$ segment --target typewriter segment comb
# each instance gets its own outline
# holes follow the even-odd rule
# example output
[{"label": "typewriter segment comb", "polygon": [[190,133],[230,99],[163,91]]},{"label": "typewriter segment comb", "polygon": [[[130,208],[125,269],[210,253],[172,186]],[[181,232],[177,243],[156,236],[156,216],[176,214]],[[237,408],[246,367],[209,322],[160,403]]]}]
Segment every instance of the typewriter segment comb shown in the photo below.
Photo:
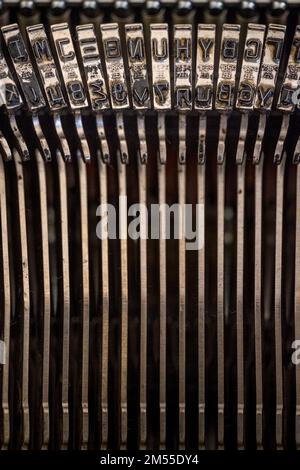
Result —
[{"label": "typewriter segment comb", "polygon": [[0,55],[0,449],[103,450],[112,454],[115,450],[178,451],[206,449],[300,449],[300,168],[299,110],[300,46],[299,6],[296,1],[231,3],[212,0],[206,5],[190,1],[167,2],[147,1],[72,2],[56,0],[47,3],[24,1],[14,12],[9,2],[0,3],[1,48]]}]

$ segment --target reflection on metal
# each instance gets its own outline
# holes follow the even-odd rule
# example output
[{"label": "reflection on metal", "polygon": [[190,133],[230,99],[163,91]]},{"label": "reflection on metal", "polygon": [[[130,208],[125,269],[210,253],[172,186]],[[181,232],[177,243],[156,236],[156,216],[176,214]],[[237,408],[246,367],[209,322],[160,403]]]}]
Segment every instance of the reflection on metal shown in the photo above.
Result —
[{"label": "reflection on metal", "polygon": [[57,151],[56,159],[58,172],[59,194],[60,225],[61,243],[61,253],[62,271],[63,313],[62,311],[63,319],[62,352],[62,448],[67,449],[69,438],[69,361],[70,339],[70,290],[69,257],[68,226],[68,214],[67,191],[66,165],[60,152]]},{"label": "reflection on metal", "polygon": [[48,228],[47,197],[46,170],[44,161],[38,150],[36,153],[36,158],[38,173],[39,186],[41,235],[42,250],[43,290],[43,364],[42,387],[42,401],[43,423],[43,447],[46,449],[49,443],[50,433],[49,404],[49,383],[50,361],[50,321],[51,309],[50,286],[49,244]]},{"label": "reflection on metal", "polygon": [[254,159],[255,167],[255,245],[254,262],[255,266],[254,273],[254,319],[255,341],[255,371],[256,393],[256,444],[258,449],[262,448],[263,430],[263,381],[262,358],[262,202],[263,180],[264,152],[262,152],[257,163]]},{"label": "reflection on metal", "polygon": [[127,445],[128,421],[127,398],[127,383],[128,361],[128,272],[127,249],[127,205],[124,198],[127,196],[126,173],[126,159],[124,160],[118,157],[118,170],[119,192],[120,201],[119,210],[120,242],[120,255],[121,269],[120,273],[121,281],[120,318],[121,330],[121,354],[120,377],[120,418],[121,422],[120,437],[120,448],[125,449]]},{"label": "reflection on metal", "polygon": [[244,360],[244,275],[244,244],[245,210],[245,170],[246,164],[245,143],[248,126],[248,114],[243,114],[241,118],[240,131],[236,157],[237,171],[237,247],[236,290],[237,298],[236,302],[237,328],[237,439],[239,448],[244,448],[244,427],[245,423],[244,410],[244,375],[245,371]]},{"label": "reflection on metal", "polygon": [[20,154],[15,150],[13,155],[17,179],[19,228],[20,244],[20,249],[21,257],[20,261],[22,266],[21,287],[23,294],[23,345],[22,368],[22,404],[23,426],[23,431],[22,448],[25,449],[29,447],[30,429],[29,402],[29,353],[30,331],[30,300],[29,281],[28,258],[27,238],[26,217],[25,197],[24,188],[24,179],[22,161]]},{"label": "reflection on metal", "polygon": [[199,128],[201,129],[199,133],[199,148],[200,146],[200,139],[203,139],[202,147],[202,151],[198,153],[197,178],[197,202],[203,209],[203,220],[204,224],[202,228],[203,232],[203,245],[198,252],[198,371],[199,375],[198,384],[199,389],[198,394],[198,419],[199,425],[198,436],[198,448],[201,449],[205,447],[205,376],[206,378],[205,369],[206,360],[205,362],[205,177],[206,165],[205,138],[204,129],[206,133],[206,119],[200,116]]},{"label": "reflection on metal", "polygon": [[186,381],[186,268],[185,233],[185,214],[186,192],[186,166],[179,155],[178,167],[178,200],[180,208],[178,222],[179,238],[178,242],[179,256],[179,336],[179,449],[185,449],[186,433],[186,395],[185,391]]},{"label": "reflection on metal", "polygon": [[10,441],[10,419],[9,396],[9,380],[10,350],[10,339],[11,317],[11,290],[10,275],[8,226],[7,215],[7,206],[6,185],[3,160],[0,157],[0,211],[1,233],[1,261],[3,280],[3,305],[4,311],[3,340],[5,347],[5,362],[2,368],[2,404],[1,402],[3,416],[2,421],[2,437],[3,435],[2,449],[7,449]]},{"label": "reflection on metal", "polygon": [[[158,201],[161,207],[160,214],[160,227],[159,250],[159,294],[160,342],[159,367],[159,397],[160,419],[160,449],[162,450],[166,448],[166,320],[167,288],[166,253],[166,241],[163,235],[164,235],[166,226],[166,209],[165,205],[166,197],[166,164],[161,164],[158,159]],[[160,116],[164,121],[164,115]],[[158,158],[160,158],[161,153]]]},{"label": "reflection on metal", "polygon": [[79,178],[80,210],[81,234],[81,262],[82,284],[82,393],[81,397],[82,415],[82,448],[86,449],[88,444],[89,432],[89,406],[88,402],[89,378],[89,347],[90,343],[89,339],[90,333],[89,319],[90,311],[89,267],[89,249],[88,226],[88,209],[87,168],[85,163],[78,152],[77,158]]},{"label": "reflection on metal", "polygon": [[[104,237],[101,241],[101,267],[102,289],[102,320],[101,367],[101,445],[101,449],[106,449],[108,444],[108,371],[109,337],[109,263],[108,240]],[[103,161],[98,151],[97,155],[98,173],[100,192],[100,204],[107,204],[107,167],[106,160]]]}]

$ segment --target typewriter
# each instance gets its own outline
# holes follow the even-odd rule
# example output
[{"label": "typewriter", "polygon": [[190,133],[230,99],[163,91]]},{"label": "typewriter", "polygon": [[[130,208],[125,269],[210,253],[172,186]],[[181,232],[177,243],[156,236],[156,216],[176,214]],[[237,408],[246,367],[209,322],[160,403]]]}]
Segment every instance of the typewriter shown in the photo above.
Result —
[{"label": "typewriter", "polygon": [[0,445],[2,450],[78,449],[101,450],[298,449],[300,445],[300,14],[297,0],[277,1],[196,0],[18,1],[0,1],[0,378]]}]

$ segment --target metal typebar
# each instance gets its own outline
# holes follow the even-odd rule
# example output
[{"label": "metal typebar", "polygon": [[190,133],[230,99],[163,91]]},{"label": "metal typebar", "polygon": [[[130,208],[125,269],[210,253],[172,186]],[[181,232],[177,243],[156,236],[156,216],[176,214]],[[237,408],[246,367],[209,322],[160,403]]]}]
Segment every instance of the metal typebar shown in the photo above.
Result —
[{"label": "metal typebar", "polygon": [[[106,449],[108,444],[108,373],[109,351],[109,260],[108,241],[106,237],[102,237],[101,242],[101,263],[102,285],[102,323],[101,374],[101,449]],[[100,154],[98,151],[97,155],[99,184],[100,188],[100,203],[104,206],[107,202],[108,193],[107,184],[107,160],[102,159]]]},{"label": "metal typebar", "polygon": [[89,248],[88,225],[88,205],[87,182],[87,167],[81,156],[79,151],[77,156],[79,179],[80,207],[81,235],[82,278],[82,363],[82,394],[81,398],[82,414],[82,443],[81,447],[86,449],[88,444],[89,430],[89,405],[88,401],[89,379],[89,338],[90,330],[89,325],[90,303],[89,274]]},{"label": "metal typebar", "polygon": [[238,144],[236,157],[237,169],[237,256],[236,279],[236,305],[237,345],[237,439],[239,448],[244,448],[244,370],[244,282],[244,240],[245,218],[245,169],[246,165],[245,142],[248,125],[248,114],[242,114],[241,119],[239,140]]},{"label": "metal typebar", "polygon": [[[295,303],[294,308],[295,336],[299,341],[300,335],[300,164],[300,139],[299,137],[294,154],[294,162],[296,165],[296,216],[295,239]],[[296,399],[295,422],[295,439],[297,450],[300,446],[300,372],[298,367],[296,367]]]},{"label": "metal typebar", "polygon": [[11,317],[11,294],[10,273],[9,252],[8,243],[9,243],[8,232],[6,186],[3,161],[0,157],[0,210],[1,232],[1,252],[2,262],[3,284],[3,292],[4,324],[3,343],[5,358],[3,362],[2,371],[2,412],[3,414],[2,429],[3,436],[2,449],[8,449],[10,438],[10,420],[9,397],[9,377],[10,355],[10,339]]},{"label": "metal typebar", "polygon": [[197,226],[200,225],[200,234],[197,236],[200,237],[198,249],[198,369],[199,373],[198,384],[198,420],[199,424],[198,435],[198,448],[205,448],[205,358],[205,182],[206,160],[205,142],[206,140],[206,127],[207,123],[205,115],[200,115],[199,124],[199,147],[197,171],[197,205]]},{"label": "metal typebar", "polygon": [[58,171],[59,193],[60,223],[62,264],[63,308],[63,324],[62,347],[62,448],[67,449],[69,437],[69,364],[70,342],[70,283],[69,260],[69,248],[68,225],[67,181],[66,174],[66,165],[61,154],[58,150],[56,157]]},{"label": "metal typebar", "polygon": [[30,330],[30,302],[29,279],[28,256],[26,218],[26,213],[24,187],[24,179],[22,161],[20,154],[15,150],[13,154],[17,179],[18,201],[20,240],[22,271],[22,279],[21,279],[23,295],[23,346],[22,369],[22,402],[23,424],[23,433],[22,446],[24,450],[29,447],[30,431],[29,402],[29,352]]},{"label": "metal typebar", "polygon": [[221,113],[220,120],[219,141],[218,145],[217,166],[217,347],[218,369],[218,447],[221,448],[224,446],[224,352],[224,266],[224,232],[225,198],[225,167],[226,163],[225,144],[225,140],[227,128],[227,122],[228,116]]},{"label": "metal typebar", "polygon": [[283,226],[284,181],[286,156],[286,151],[283,150],[288,128],[289,120],[289,115],[284,115],[283,118],[278,141],[275,150],[274,161],[277,165],[276,184],[276,211],[275,244],[275,333],[275,354],[276,376],[276,444],[277,448],[282,448],[283,444],[283,375],[282,352],[282,263]]},{"label": "metal typebar", "polygon": [[262,448],[263,442],[263,397],[262,344],[262,202],[263,180],[264,152],[261,153],[257,162],[254,158],[255,168],[255,245],[254,262],[255,266],[254,275],[254,319],[255,341],[255,371],[256,393],[256,440],[257,448]]},{"label": "metal typebar", "polygon": [[120,232],[119,236],[120,240],[120,256],[121,268],[120,272],[121,280],[121,308],[120,312],[121,334],[121,357],[120,374],[121,378],[120,389],[120,414],[121,423],[120,438],[121,440],[120,445],[121,449],[126,448],[127,442],[128,427],[127,394],[128,357],[128,272],[127,249],[127,196],[126,173],[126,165],[123,161],[120,155],[118,155],[119,200],[119,222]]},{"label": "metal typebar", "polygon": [[141,318],[140,333],[140,449],[145,449],[147,444],[147,317],[148,319],[147,310],[148,301],[147,290],[147,223],[148,225],[147,214],[143,209],[147,203],[147,170],[146,163],[142,157],[138,159],[138,176],[139,198],[139,203],[141,204],[140,219],[141,234],[140,239],[140,314]]},{"label": "metal typebar", "polygon": [[[159,302],[160,322],[160,342],[159,365],[159,397],[160,419],[160,449],[166,449],[166,321],[167,291],[166,250],[166,241],[165,237],[166,225],[166,209],[165,205],[166,197],[166,171],[165,160],[161,164],[160,156],[158,156],[158,201],[161,208],[160,213],[159,255],[159,288],[160,298]],[[160,117],[164,120],[164,115]]]},{"label": "metal typebar", "polygon": [[50,322],[51,308],[50,285],[49,243],[48,230],[48,221],[47,188],[45,163],[39,151],[36,151],[36,159],[38,172],[39,190],[39,204],[41,227],[42,253],[43,285],[43,312],[44,316],[43,333],[43,365],[42,388],[42,401],[43,423],[43,447],[46,448],[49,442],[50,434],[49,405],[49,381],[50,359]]},{"label": "metal typebar", "polygon": [[186,170],[185,159],[183,163],[179,156],[178,165],[178,189],[179,209],[178,226],[179,238],[178,242],[179,256],[179,449],[185,449],[186,431],[186,395],[185,391],[186,383],[186,264],[185,241],[185,210],[186,188]]}]

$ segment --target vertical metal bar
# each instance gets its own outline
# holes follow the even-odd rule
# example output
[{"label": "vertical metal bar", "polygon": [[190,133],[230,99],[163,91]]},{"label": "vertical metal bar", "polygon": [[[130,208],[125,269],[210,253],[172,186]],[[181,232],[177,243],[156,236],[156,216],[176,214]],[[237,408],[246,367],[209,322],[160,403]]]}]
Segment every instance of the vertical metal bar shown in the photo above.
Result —
[{"label": "vertical metal bar", "polygon": [[3,301],[4,311],[4,333],[3,337],[5,352],[5,360],[3,365],[2,384],[2,407],[3,417],[2,430],[3,440],[2,449],[7,449],[9,444],[10,436],[10,421],[9,398],[9,375],[10,353],[10,338],[11,316],[11,297],[10,274],[9,254],[8,243],[7,212],[6,187],[3,161],[0,157],[0,209],[1,231],[1,249],[3,277],[3,293],[4,297]]},{"label": "vertical metal bar", "polygon": [[[296,173],[296,221],[295,244],[295,304],[294,308],[295,336],[296,340],[300,338],[300,163],[300,140],[299,138],[294,155],[294,162],[297,166]],[[295,437],[297,450],[300,446],[300,372],[299,367],[296,367],[296,405],[295,428]]]},{"label": "vertical metal bar", "polygon": [[[159,287],[160,299],[159,303],[160,321],[160,338],[159,371],[160,376],[159,381],[159,396],[160,418],[160,450],[165,449],[166,445],[166,304],[167,300],[166,285],[166,241],[165,237],[166,225],[166,213],[165,209],[166,193],[166,168],[164,163],[161,163],[160,156],[158,158],[158,195],[160,210],[160,219],[159,223],[160,227],[159,242]],[[164,120],[164,116],[160,117]]]},{"label": "vertical metal bar", "polygon": [[125,449],[127,444],[128,426],[127,395],[128,356],[128,273],[127,250],[127,198],[126,175],[126,167],[119,155],[118,158],[119,195],[119,228],[120,232],[119,236],[120,240],[120,256],[121,268],[120,272],[121,278],[121,359],[120,372],[121,380],[120,384],[121,398],[120,402],[121,408],[121,440],[120,445],[121,449]]},{"label": "vertical metal bar", "polygon": [[218,447],[221,448],[224,446],[224,201],[225,179],[225,162],[217,166],[218,187],[217,195],[218,201],[218,213],[217,230],[218,236],[217,257],[218,261],[217,266],[217,331],[218,383]]},{"label": "vertical metal bar", "polygon": [[199,146],[197,172],[197,204],[199,205],[197,211],[197,216],[199,216],[197,223],[201,222],[201,243],[198,249],[198,369],[199,373],[198,384],[198,420],[199,424],[198,435],[199,448],[205,448],[205,168],[206,154],[205,150],[206,130],[207,121],[205,115],[201,115],[199,122]]},{"label": "vertical metal bar", "polygon": [[86,449],[88,445],[89,429],[89,407],[88,400],[89,378],[89,315],[90,305],[89,301],[90,297],[89,292],[89,250],[88,227],[88,205],[87,182],[87,170],[86,165],[81,156],[79,151],[77,155],[79,177],[80,195],[80,210],[81,232],[81,244],[82,266],[82,283],[83,309],[82,313],[83,317],[82,324],[82,398],[81,396],[82,404],[82,448]]},{"label": "vertical metal bar", "polygon": [[63,339],[62,376],[62,448],[67,448],[69,437],[69,361],[70,339],[70,285],[69,262],[69,254],[68,219],[67,188],[66,168],[61,153],[57,150],[57,162],[58,170],[59,192],[60,216],[61,243],[62,263],[63,306]]},{"label": "vertical metal bar", "polygon": [[224,444],[224,222],[225,200],[225,168],[226,162],[225,145],[225,141],[227,126],[227,115],[221,114],[220,119],[219,141],[218,145],[217,166],[217,350],[218,372],[218,448],[223,448]]},{"label": "vertical metal bar", "polygon": [[240,134],[239,139],[236,158],[237,168],[237,251],[236,282],[236,316],[237,336],[237,443],[239,448],[243,448],[244,444],[244,339],[244,263],[244,233],[245,203],[245,169],[246,165],[245,150],[245,142],[248,120],[248,114],[243,114],[241,118]]},{"label": "vertical metal bar", "polygon": [[23,449],[27,448],[29,444],[30,434],[29,405],[29,349],[30,327],[30,303],[29,282],[28,261],[27,240],[26,217],[26,213],[24,187],[24,179],[21,155],[15,150],[13,155],[14,159],[17,179],[18,203],[18,210],[20,233],[21,254],[22,270],[23,304],[23,346],[22,369],[22,402],[23,424]]},{"label": "vertical metal bar", "polygon": [[274,157],[274,163],[277,164],[276,179],[276,216],[275,239],[275,326],[275,356],[276,378],[276,444],[277,448],[282,448],[283,444],[283,375],[282,352],[282,299],[282,254],[283,232],[283,213],[284,191],[284,181],[286,157],[286,152],[283,150],[288,128],[289,120],[289,115],[284,115]]},{"label": "vertical metal bar", "polygon": [[[140,449],[145,449],[147,444],[147,242],[146,235],[147,219],[146,221],[147,214],[141,209],[140,215],[141,221],[140,254],[140,313],[141,317],[140,330]],[[138,173],[139,195],[139,202],[142,208],[147,205],[147,191],[146,168],[145,160],[141,157],[138,161]]]},{"label": "vertical metal bar", "polygon": [[[102,332],[101,377],[101,449],[106,449],[108,444],[108,372],[109,350],[109,263],[108,240],[104,236],[101,241],[101,263],[102,285]],[[102,159],[99,151],[97,154],[98,172],[100,191],[100,203],[103,205],[107,204],[107,166]]]},{"label": "vertical metal bar", "polygon": [[186,383],[186,274],[185,241],[185,217],[186,179],[186,168],[185,163],[181,163],[181,160],[179,156],[178,169],[178,187],[179,209],[178,227],[179,235],[178,247],[179,251],[179,449],[185,449],[186,429],[186,395],[185,391]]},{"label": "vertical metal bar", "polygon": [[262,151],[257,162],[254,155],[255,171],[255,247],[254,262],[255,266],[254,275],[254,314],[255,336],[255,370],[256,392],[256,440],[257,448],[262,448],[263,442],[263,386],[262,382],[263,378],[262,363],[262,201],[264,153]]},{"label": "vertical metal bar", "polygon": [[283,158],[277,167],[276,186],[276,230],[275,253],[275,349],[276,371],[276,444],[277,448],[281,448],[283,444],[283,380],[282,357],[282,315],[281,311],[282,295],[282,258],[283,214],[284,180],[286,156],[286,152],[283,152]]},{"label": "vertical metal bar", "polygon": [[42,255],[43,279],[43,308],[44,314],[43,337],[43,365],[42,388],[42,400],[43,422],[43,447],[46,448],[49,442],[50,434],[49,409],[49,378],[50,356],[50,321],[51,309],[50,286],[49,244],[48,230],[47,197],[47,190],[45,164],[39,151],[36,151],[36,157],[38,173],[39,189],[39,203],[41,227]]}]

